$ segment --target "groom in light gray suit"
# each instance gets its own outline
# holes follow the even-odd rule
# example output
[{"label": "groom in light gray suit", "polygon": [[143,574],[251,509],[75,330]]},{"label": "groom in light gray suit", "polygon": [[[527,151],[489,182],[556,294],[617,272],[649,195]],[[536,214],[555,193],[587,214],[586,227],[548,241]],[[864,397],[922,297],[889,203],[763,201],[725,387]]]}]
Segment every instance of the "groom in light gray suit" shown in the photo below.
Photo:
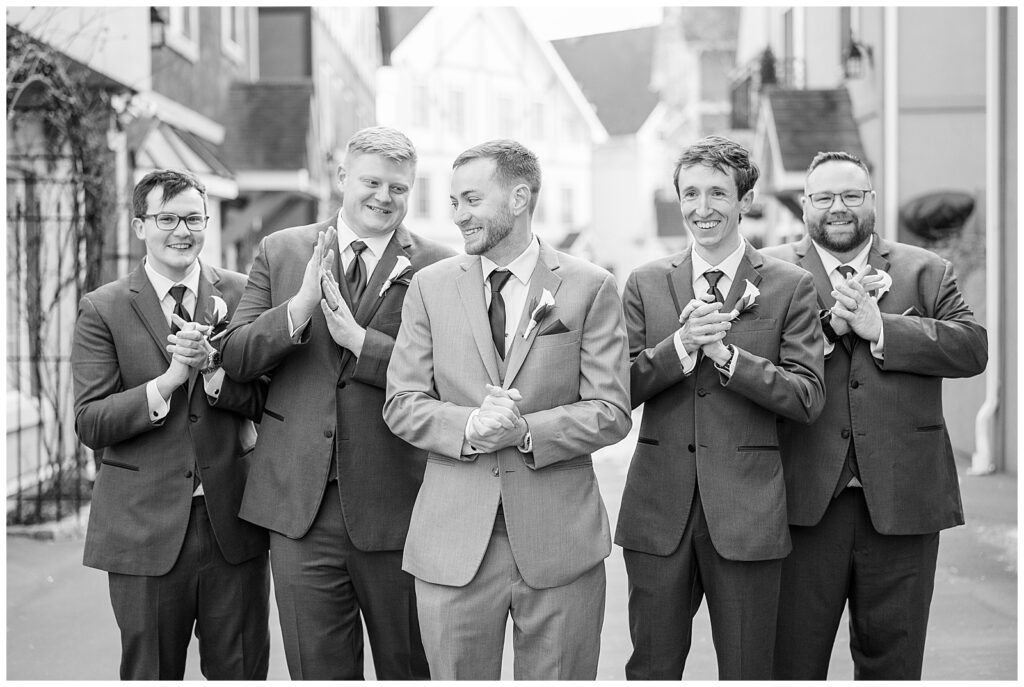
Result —
[{"label": "groom in light gray suit", "polygon": [[595,679],[606,595],[604,561],[610,551],[609,525],[592,465],[591,452],[621,439],[630,429],[627,344],[621,307],[613,277],[599,267],[558,252],[532,235],[531,220],[541,184],[537,156],[512,140],[483,143],[462,153],[453,164],[451,200],[468,255],[445,259],[416,273],[404,301],[402,321],[388,372],[384,419],[397,436],[430,452],[404,551],[403,569],[414,575],[424,645],[433,679],[500,679],[504,630],[510,613],[515,624],[515,678],[520,679]]}]

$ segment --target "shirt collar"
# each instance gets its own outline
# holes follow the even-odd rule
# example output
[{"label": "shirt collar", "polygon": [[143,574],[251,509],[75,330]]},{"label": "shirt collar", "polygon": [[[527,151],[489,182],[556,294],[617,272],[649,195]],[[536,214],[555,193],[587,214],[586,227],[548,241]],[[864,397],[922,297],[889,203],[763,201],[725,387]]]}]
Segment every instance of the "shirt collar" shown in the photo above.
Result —
[{"label": "shirt collar", "polygon": [[741,260],[744,254],[746,246],[746,242],[741,235],[739,246],[728,256],[717,265],[711,265],[705,260],[691,247],[691,251],[693,266],[693,280],[703,276],[704,272],[710,269],[717,269],[723,272],[725,276],[730,282],[734,280]]},{"label": "shirt collar", "polygon": [[363,241],[374,256],[378,259],[382,256],[395,232],[395,229],[383,235],[375,235],[368,237],[359,237],[345,222],[339,209],[337,222],[339,251],[344,251],[352,241],[359,240]]},{"label": "shirt collar", "polygon": [[869,240],[853,259],[845,263],[840,262],[835,256],[812,239],[812,243],[820,258],[827,275],[831,275],[834,270],[838,267],[845,264],[854,268],[857,274],[861,274],[867,269],[868,263],[868,256],[874,239],[873,235]]},{"label": "shirt collar", "polygon": [[200,274],[200,265],[199,260],[194,261],[183,279],[178,281],[172,280],[160,274],[152,268],[147,257],[144,263],[144,269],[160,301],[166,297],[170,289],[177,284],[182,284],[194,295],[198,296],[198,289]]},{"label": "shirt collar", "polygon": [[526,249],[506,267],[502,268],[485,256],[481,256],[481,267],[484,280],[486,282],[491,272],[497,269],[507,269],[524,285],[528,284],[539,259],[539,241],[535,234]]}]

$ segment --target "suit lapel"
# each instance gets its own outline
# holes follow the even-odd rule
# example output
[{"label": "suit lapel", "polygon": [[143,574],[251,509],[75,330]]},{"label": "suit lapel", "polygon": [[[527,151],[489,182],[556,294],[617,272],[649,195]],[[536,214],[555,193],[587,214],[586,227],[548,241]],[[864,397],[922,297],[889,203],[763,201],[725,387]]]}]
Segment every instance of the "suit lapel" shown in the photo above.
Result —
[{"label": "suit lapel", "polygon": [[685,251],[680,257],[675,269],[669,272],[667,276],[669,292],[676,310],[676,316],[680,315],[687,304],[695,298],[693,287],[693,267],[690,251]]},{"label": "suit lapel", "polygon": [[797,246],[796,250],[799,266],[811,273],[816,290],[820,309],[828,310],[836,303],[831,294],[833,286],[817,251],[813,246],[810,236],[806,236]]},{"label": "suit lapel", "polygon": [[496,360],[496,353],[491,336],[483,290],[484,286],[479,257],[469,256],[461,263],[462,274],[456,278],[456,285],[469,327],[477,346],[478,351],[487,371],[491,384],[500,385],[500,377]]},{"label": "suit lapel", "polygon": [[399,227],[395,232],[377,263],[373,273],[369,279],[362,298],[355,314],[355,320],[364,328],[372,318],[379,308],[383,299],[377,295],[400,257],[411,258],[405,250],[412,244],[408,232],[403,227]]},{"label": "suit lapel", "polygon": [[131,305],[168,363],[171,363],[171,355],[167,350],[167,336],[171,333],[153,286],[146,274],[142,262],[136,270],[132,273],[129,282],[129,287],[133,294],[131,301]]},{"label": "suit lapel", "polygon": [[[872,246],[869,252],[868,259],[868,264],[873,267],[875,271],[883,271],[888,273],[890,268],[890,263],[887,257],[890,251],[889,244],[876,235],[875,235],[872,242]],[[883,294],[879,301],[885,298]]]},{"label": "suit lapel", "polygon": [[540,302],[540,298],[545,288],[555,297],[562,280],[555,272],[559,266],[557,255],[541,240],[540,245],[540,254],[532,276],[526,301],[519,323],[514,333],[505,376],[504,388],[510,388],[518,372],[521,368],[540,330],[540,326],[535,327],[526,339],[521,338],[532,315],[532,306]]},{"label": "suit lapel", "polygon": [[759,270],[763,263],[763,256],[747,242],[744,254],[737,267],[729,292],[725,297],[724,306],[720,312],[727,313],[733,310],[746,288],[746,281],[751,282],[754,286],[758,286],[762,280],[762,276]]}]

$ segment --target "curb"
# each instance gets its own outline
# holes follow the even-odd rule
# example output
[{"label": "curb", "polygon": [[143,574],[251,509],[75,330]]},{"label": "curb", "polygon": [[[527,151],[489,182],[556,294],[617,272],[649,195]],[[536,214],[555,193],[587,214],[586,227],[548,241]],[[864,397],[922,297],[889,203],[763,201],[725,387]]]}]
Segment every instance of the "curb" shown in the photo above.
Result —
[{"label": "curb", "polygon": [[48,522],[35,525],[7,525],[7,536],[12,536],[51,541],[78,539],[85,537],[91,504],[84,504],[77,513],[73,513],[56,522]]}]

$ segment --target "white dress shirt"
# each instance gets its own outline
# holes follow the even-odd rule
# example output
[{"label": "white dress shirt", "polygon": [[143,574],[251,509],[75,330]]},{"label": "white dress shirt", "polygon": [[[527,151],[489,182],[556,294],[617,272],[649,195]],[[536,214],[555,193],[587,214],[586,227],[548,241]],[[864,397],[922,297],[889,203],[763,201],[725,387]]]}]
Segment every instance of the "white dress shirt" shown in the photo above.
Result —
[{"label": "white dress shirt", "polygon": [[[745,251],[746,243],[741,236],[739,246],[728,256],[717,265],[712,265],[705,260],[691,246],[692,280],[693,291],[697,299],[708,292],[709,283],[704,272],[717,269],[723,273],[717,283],[717,287],[723,298],[726,299]],[[680,327],[673,338],[676,351],[685,374],[691,374],[697,362],[697,350],[692,355],[686,351],[682,343]],[[731,358],[725,366],[719,366],[720,370],[729,377],[732,373],[737,355],[734,348]]]},{"label": "white dress shirt", "polygon": [[[833,287],[836,288],[846,280],[838,269],[841,265],[846,265],[854,269],[856,275],[860,275],[869,269],[868,258],[874,238],[872,237],[858,254],[850,262],[842,263],[828,251],[812,240],[812,244],[817,252]],[[873,356],[880,360],[884,360],[884,330],[880,329],[878,342],[870,342],[870,350]],[[828,341],[824,336],[825,355],[829,355],[834,348],[835,344]]]}]

